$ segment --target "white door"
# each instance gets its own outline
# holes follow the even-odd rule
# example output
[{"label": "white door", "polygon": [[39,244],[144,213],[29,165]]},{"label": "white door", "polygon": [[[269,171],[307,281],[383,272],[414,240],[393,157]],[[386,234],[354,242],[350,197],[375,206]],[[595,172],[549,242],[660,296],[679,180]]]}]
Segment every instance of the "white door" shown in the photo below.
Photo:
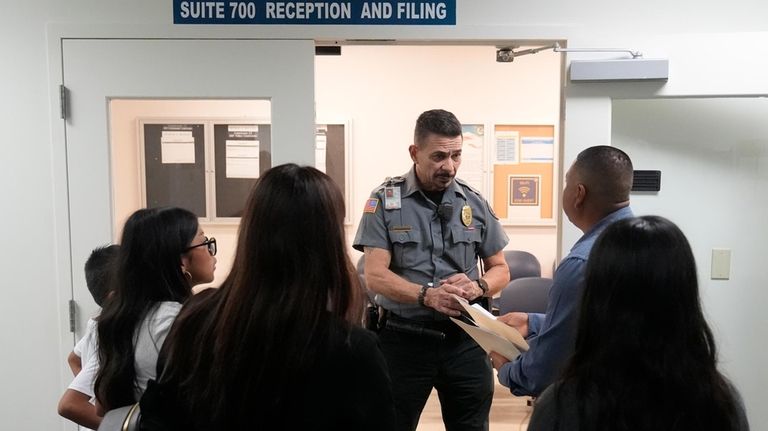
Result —
[{"label": "white door", "polygon": [[93,247],[119,240],[112,237],[113,227],[109,145],[109,100],[114,98],[267,99],[271,101],[272,165],[290,162],[314,165],[314,42],[310,40],[287,41],[238,40],[124,40],[64,39],[62,43],[63,83],[68,91],[68,114],[65,126],[67,154],[68,193],[72,272],[72,297],[77,305],[76,338],[81,337],[86,320],[98,310],[86,288],[83,265]]}]

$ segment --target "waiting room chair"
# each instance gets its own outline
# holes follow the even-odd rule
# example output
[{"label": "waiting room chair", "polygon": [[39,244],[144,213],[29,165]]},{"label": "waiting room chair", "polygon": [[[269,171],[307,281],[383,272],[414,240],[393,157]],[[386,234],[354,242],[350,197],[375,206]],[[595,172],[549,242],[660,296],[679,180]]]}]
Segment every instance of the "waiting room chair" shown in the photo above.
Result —
[{"label": "waiting room chair", "polygon": [[518,278],[529,277],[541,277],[541,266],[536,256],[526,251],[518,250],[504,250],[503,253],[510,272],[510,281]]},{"label": "waiting room chair", "polygon": [[138,401],[137,403],[117,408],[106,412],[97,431],[139,431],[140,417],[141,415]]},{"label": "waiting room chair", "polygon": [[499,300],[499,314],[502,315],[511,312],[544,313],[546,310],[548,302],[548,295],[553,283],[553,279],[538,277],[523,277],[510,281],[508,285],[502,290]]},{"label": "waiting room chair", "polygon": [[[503,250],[505,260],[509,268],[510,277],[510,281],[518,278],[527,277],[541,277],[541,266],[536,256],[526,251],[518,250]],[[494,297],[492,300],[492,311],[496,313],[500,312],[500,297]]]}]

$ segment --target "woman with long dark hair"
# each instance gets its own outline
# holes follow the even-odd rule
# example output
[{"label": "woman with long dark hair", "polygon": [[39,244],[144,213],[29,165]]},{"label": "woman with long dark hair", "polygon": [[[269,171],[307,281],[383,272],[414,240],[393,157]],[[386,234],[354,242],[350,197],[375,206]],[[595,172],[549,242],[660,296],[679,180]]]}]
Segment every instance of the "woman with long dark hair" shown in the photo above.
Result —
[{"label": "woman with long dark hair", "polygon": [[183,309],[172,330],[162,355],[165,367],[158,384],[151,385],[141,401],[143,430],[176,429],[193,430],[258,429],[271,425],[272,429],[369,430],[392,429],[394,411],[386,364],[374,334],[360,328],[362,309],[362,292],[347,254],[343,223],[344,207],[341,192],[328,176],[313,168],[288,164],[272,168],[261,177],[251,193],[241,222],[235,258],[231,272],[219,289],[210,289],[196,296]]},{"label": "woman with long dark hair", "polygon": [[212,281],[215,267],[215,239],[205,237],[196,215],[182,208],[154,208],[135,211],[126,222],[123,230],[111,297],[106,300],[98,321],[98,351],[99,369],[95,382],[95,392],[100,412],[135,403],[144,391],[149,380],[155,378],[156,362],[164,340],[183,302],[190,296],[192,286]]},{"label": "woman with long dark hair", "polygon": [[657,215],[622,220],[610,225],[597,240],[590,255],[586,272],[586,286],[582,303],[575,350],[561,380],[548,388],[536,402],[529,430],[614,430],[669,430],[748,430],[743,404],[737,391],[718,370],[715,340],[701,310],[695,261],[688,240],[675,224]]}]

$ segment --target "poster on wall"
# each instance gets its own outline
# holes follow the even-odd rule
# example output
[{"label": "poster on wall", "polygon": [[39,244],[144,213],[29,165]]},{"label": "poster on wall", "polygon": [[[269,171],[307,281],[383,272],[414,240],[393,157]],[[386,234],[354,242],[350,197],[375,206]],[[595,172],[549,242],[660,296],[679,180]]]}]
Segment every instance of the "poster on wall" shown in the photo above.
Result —
[{"label": "poster on wall", "polygon": [[510,218],[524,218],[532,219],[540,217],[541,205],[541,176],[537,175],[508,175],[508,182],[509,186],[508,213]]},{"label": "poster on wall", "polygon": [[462,126],[463,146],[461,160],[462,158],[460,178],[467,182],[473,187],[482,193],[485,193],[484,156],[484,151],[485,127],[481,124],[467,124]]},{"label": "poster on wall", "polygon": [[495,134],[495,139],[496,151],[494,163],[498,164],[511,163],[518,163],[519,132],[514,130],[501,130],[496,127]]},{"label": "poster on wall", "polygon": [[535,206],[539,205],[540,199],[539,193],[540,185],[540,176],[510,176],[509,179],[510,183],[509,187],[510,193],[508,202],[509,206]]},{"label": "poster on wall", "polygon": [[260,171],[260,158],[259,153],[260,149],[258,133],[259,129],[259,125],[229,125],[227,128],[227,138],[225,142],[225,153],[226,178],[249,178],[254,179],[259,177]]},{"label": "poster on wall", "polygon": [[520,143],[521,163],[553,163],[554,157],[554,137],[522,137]]},{"label": "poster on wall", "polygon": [[192,126],[188,125],[163,125],[160,138],[161,150],[161,162],[164,164],[195,164],[195,143]]}]

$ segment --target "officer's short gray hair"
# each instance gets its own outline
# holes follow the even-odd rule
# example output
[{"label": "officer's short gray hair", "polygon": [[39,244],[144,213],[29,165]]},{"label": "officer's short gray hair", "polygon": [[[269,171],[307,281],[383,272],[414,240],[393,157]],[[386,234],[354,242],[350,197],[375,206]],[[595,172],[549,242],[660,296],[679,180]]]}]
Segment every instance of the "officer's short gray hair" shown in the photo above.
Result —
[{"label": "officer's short gray hair", "polygon": [[414,144],[420,147],[423,145],[428,135],[433,134],[452,138],[458,136],[462,136],[462,129],[461,124],[453,113],[440,109],[434,109],[423,112],[417,119],[414,134]]}]

